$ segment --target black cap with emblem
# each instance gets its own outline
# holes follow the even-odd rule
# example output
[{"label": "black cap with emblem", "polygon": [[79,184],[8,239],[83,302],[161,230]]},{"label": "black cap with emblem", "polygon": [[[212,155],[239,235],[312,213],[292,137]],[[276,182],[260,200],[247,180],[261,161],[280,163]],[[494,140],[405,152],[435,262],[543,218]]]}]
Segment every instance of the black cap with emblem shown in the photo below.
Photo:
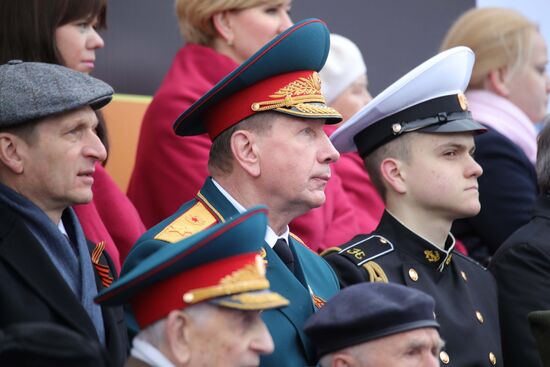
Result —
[{"label": "black cap with emblem", "polygon": [[463,93],[469,81],[475,57],[473,52],[468,47],[456,47],[438,54],[415,68],[387,88],[333,133],[331,140],[336,148],[341,152],[357,151],[363,158],[379,147],[408,132],[450,133],[467,132],[481,133],[487,131],[484,126],[473,120],[467,108],[467,100]]},{"label": "black cap with emblem", "polygon": [[310,317],[305,325],[304,330],[314,344],[317,350],[318,357],[349,347],[387,336],[411,330],[422,328],[440,328],[434,316],[435,302],[431,296],[419,290],[394,283],[360,283],[343,289],[335,296],[326,303],[324,307]]}]

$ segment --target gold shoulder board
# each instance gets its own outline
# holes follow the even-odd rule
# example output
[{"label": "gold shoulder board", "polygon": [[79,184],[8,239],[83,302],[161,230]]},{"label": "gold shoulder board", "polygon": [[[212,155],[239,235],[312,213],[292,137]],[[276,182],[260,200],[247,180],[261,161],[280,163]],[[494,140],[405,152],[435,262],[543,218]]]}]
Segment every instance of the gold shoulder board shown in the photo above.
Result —
[{"label": "gold shoulder board", "polygon": [[218,219],[208,210],[202,202],[199,201],[178,217],[155,236],[154,239],[164,241],[170,243],[174,243],[182,240],[219,222]]}]

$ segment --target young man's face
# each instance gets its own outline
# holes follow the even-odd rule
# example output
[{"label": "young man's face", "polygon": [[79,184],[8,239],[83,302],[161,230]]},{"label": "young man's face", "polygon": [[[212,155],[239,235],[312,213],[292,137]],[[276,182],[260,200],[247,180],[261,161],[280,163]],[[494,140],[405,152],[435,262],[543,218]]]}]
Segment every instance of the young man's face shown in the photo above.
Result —
[{"label": "young man's face", "polygon": [[273,353],[274,347],[273,340],[260,316],[260,311],[246,311],[230,309],[209,305],[207,312],[196,317],[188,327],[190,347],[190,355],[189,366],[204,367],[244,367],[259,366],[260,360],[260,355]]},{"label": "young man's face", "polygon": [[427,133],[410,133],[414,135],[410,142],[410,157],[403,161],[402,172],[405,176],[405,185],[410,202],[418,208],[431,213],[434,217],[445,218],[451,221],[455,219],[474,216],[480,211],[480,205],[477,179],[482,173],[482,167],[474,161],[473,156],[475,145],[472,133],[433,134]]},{"label": "young man's face", "polygon": [[261,161],[259,183],[264,194],[270,198],[270,210],[281,212],[303,213],[312,208],[322,205],[325,201],[325,188],[331,175],[329,164],[334,162],[339,158],[339,154],[331,143],[323,129],[324,119],[308,119],[288,117],[281,114],[273,121],[270,133],[259,135],[258,146]]},{"label": "young man's face", "polygon": [[24,160],[21,185],[18,189],[20,193],[32,201],[48,214],[52,212],[60,212],[70,205],[88,203],[92,198],[93,175],[96,162],[105,160],[107,154],[104,146],[96,134],[97,118],[94,111],[88,106],[77,110],[47,118],[37,124],[32,138],[28,141],[20,140],[19,148]]}]

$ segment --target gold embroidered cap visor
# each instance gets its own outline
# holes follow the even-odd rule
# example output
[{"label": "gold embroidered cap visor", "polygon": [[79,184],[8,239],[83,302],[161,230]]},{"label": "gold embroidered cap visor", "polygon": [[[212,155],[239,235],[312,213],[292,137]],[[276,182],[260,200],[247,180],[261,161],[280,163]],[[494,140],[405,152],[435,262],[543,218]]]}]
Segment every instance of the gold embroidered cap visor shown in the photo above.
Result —
[{"label": "gold embroidered cap visor", "polygon": [[221,81],[179,116],[174,125],[174,129],[177,135],[197,135],[207,132],[212,140],[225,130],[253,114],[265,111],[274,111],[303,118],[325,119],[325,123],[339,123],[343,117],[335,110],[327,106],[321,91],[320,79],[317,73],[324,66],[330,47],[329,31],[323,22],[318,19],[307,19],[292,26],[267,44]]},{"label": "gold embroidered cap visor", "polygon": [[187,307],[202,302],[211,302],[219,306],[245,310],[262,310],[288,305],[288,300],[276,293],[269,291],[269,283],[265,275],[265,265],[259,253],[262,248],[267,227],[267,208],[257,207],[231,219],[173,243],[153,238],[137,243],[130,252],[123,266],[120,277],[96,297],[95,302],[107,305],[130,304],[131,311],[130,320],[133,316],[141,328],[164,318],[170,311]]}]

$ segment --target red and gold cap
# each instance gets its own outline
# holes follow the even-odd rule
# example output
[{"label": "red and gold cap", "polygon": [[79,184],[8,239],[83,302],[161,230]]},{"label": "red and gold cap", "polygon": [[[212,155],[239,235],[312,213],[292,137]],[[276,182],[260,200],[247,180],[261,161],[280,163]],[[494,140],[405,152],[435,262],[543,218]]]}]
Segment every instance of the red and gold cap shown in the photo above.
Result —
[{"label": "red and gold cap", "polygon": [[330,46],[330,39],[328,30],[323,22],[317,19],[309,19],[294,25],[266,45],[220,82],[178,117],[174,125],[174,129],[177,135],[197,135],[207,132],[212,140],[225,130],[250,116],[263,111],[273,111],[303,118],[325,119],[327,123],[339,123],[343,117],[334,109],[327,106],[321,90],[321,81],[318,74],[326,60]]}]

